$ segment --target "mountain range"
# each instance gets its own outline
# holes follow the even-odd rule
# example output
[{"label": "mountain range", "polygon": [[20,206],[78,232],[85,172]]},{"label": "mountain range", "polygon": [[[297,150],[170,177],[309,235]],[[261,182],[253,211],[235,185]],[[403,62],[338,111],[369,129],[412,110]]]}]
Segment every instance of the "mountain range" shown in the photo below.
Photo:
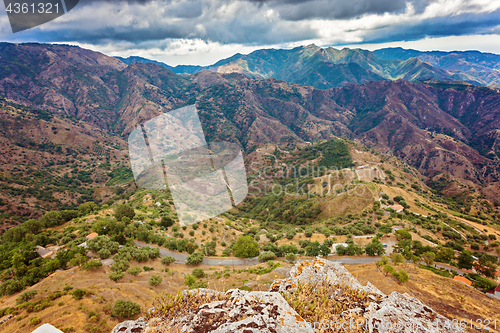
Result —
[{"label": "mountain range", "polygon": [[[18,44],[0,43],[0,75],[2,164],[0,184],[5,190],[0,195],[0,199],[11,204],[11,210],[3,208],[1,214],[23,206],[28,215],[36,203],[45,210],[89,197],[91,188],[117,184],[110,179],[130,180],[126,150],[127,135],[139,124],[160,114],[184,105],[196,104],[208,141],[215,139],[238,142],[248,155],[267,142],[290,148],[298,144],[339,137],[357,141],[375,150],[397,156],[416,168],[429,180],[447,177],[448,184],[456,180],[466,186],[477,187],[491,200],[498,200],[499,162],[500,92],[498,88],[456,80],[466,75],[456,70],[438,68],[415,57],[398,60],[407,53],[388,50],[377,53],[361,50],[322,49],[312,45],[289,50],[260,50],[247,55],[236,55],[207,68],[169,68],[144,60],[126,62],[74,46],[39,44]],[[495,72],[495,65],[463,53],[465,71],[481,63],[483,72],[488,68]],[[43,168],[54,180],[52,185],[28,180],[34,169]],[[88,190],[68,196],[69,190],[55,185],[63,179],[71,184],[75,179]],[[50,191],[53,200],[33,199],[39,191]],[[451,54],[443,53],[432,57],[443,59]],[[46,147],[41,159],[40,147]],[[435,60],[437,65],[448,62]],[[177,75],[171,70],[184,71]]]}]

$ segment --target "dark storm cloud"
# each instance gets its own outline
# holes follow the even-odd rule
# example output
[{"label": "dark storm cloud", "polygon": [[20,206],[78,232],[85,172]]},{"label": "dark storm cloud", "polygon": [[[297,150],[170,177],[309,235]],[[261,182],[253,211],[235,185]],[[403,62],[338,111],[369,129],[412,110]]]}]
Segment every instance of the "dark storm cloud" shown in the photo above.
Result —
[{"label": "dark storm cloud", "polygon": [[465,14],[452,16],[432,18],[409,24],[399,24],[372,30],[364,37],[364,42],[372,42],[377,43],[381,42],[404,41],[418,40],[427,37],[435,37],[456,36],[476,34],[489,34],[499,30],[500,24],[500,9],[492,12],[484,14]]},{"label": "dark storm cloud", "polygon": [[375,1],[367,0],[311,0],[309,1],[267,1],[266,5],[277,11],[282,19],[295,21],[307,19],[348,19],[368,14],[399,13],[404,11],[406,7],[406,0],[379,0]]},{"label": "dark storm cloud", "polygon": [[[319,19],[325,22],[340,20],[341,24],[335,24],[339,36],[350,36],[352,30],[356,32],[355,39],[364,42],[388,42],[404,40],[417,40],[428,36],[437,37],[441,36],[491,33],[493,29],[497,29],[500,21],[499,11],[483,12],[481,6],[472,0],[464,2],[460,7],[460,13],[456,12],[442,17],[437,13],[426,19],[415,19],[435,0],[248,0],[237,1],[227,0],[120,0],[116,1],[102,0],[83,0],[67,15],[65,20],[56,20],[41,29],[36,28],[23,32],[22,38],[44,42],[75,42],[95,44],[129,43],[141,48],[152,47],[162,41],[170,39],[201,40],[224,44],[269,45],[328,38],[336,43],[353,43],[346,37],[336,37],[336,31],[332,32],[313,21]],[[357,18],[372,14],[366,23],[353,24]],[[409,16],[403,21],[408,7],[411,7],[417,16]],[[391,14],[378,23],[375,15]],[[325,38],[325,29],[329,35]]]}]

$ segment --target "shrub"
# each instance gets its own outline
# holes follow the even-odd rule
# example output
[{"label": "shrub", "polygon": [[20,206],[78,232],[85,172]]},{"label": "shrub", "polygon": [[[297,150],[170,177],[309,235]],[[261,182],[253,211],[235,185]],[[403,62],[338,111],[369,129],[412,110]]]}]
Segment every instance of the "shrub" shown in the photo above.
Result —
[{"label": "shrub", "polygon": [[134,267],[132,267],[127,270],[127,274],[128,273],[132,275],[135,276],[139,275],[141,271],[142,271],[140,267],[136,266]]},{"label": "shrub", "polygon": [[162,280],[162,277],[160,275],[154,274],[156,275],[152,275],[149,280],[149,285],[153,286],[157,286],[157,285],[161,284]]},{"label": "shrub", "polygon": [[143,266],[143,270],[146,271],[151,271],[155,269],[152,267],[147,266]]},{"label": "shrub", "polygon": [[164,256],[166,257],[162,257],[161,262],[163,265],[168,266],[172,263],[173,263],[177,260],[176,259],[170,256]]},{"label": "shrub", "polygon": [[391,273],[396,280],[397,280],[399,284],[401,284],[408,281],[409,278],[407,273],[403,270],[402,269],[398,271],[400,272],[396,272],[394,269]]},{"label": "shrub", "polygon": [[26,302],[30,300],[36,296],[37,292],[37,290],[32,290],[28,291],[23,292],[25,293],[20,294],[16,300],[16,303],[19,304]]},{"label": "shrub", "polygon": [[117,282],[124,277],[124,273],[122,272],[113,272],[108,275],[108,276],[112,281]]},{"label": "shrub", "polygon": [[81,300],[87,293],[87,291],[83,289],[75,289],[72,293],[74,299],[77,300]]},{"label": "shrub", "polygon": [[111,252],[108,249],[104,248],[102,249],[100,249],[97,253],[100,259],[106,259],[110,257],[111,256]]},{"label": "shrub", "polygon": [[114,305],[113,307],[112,314],[113,317],[118,317],[123,319],[128,318],[132,318],[138,315],[141,311],[141,307],[137,304],[131,301],[117,300]]},{"label": "shrub", "polygon": [[0,294],[1,296],[14,294],[20,291],[25,287],[24,283],[20,280],[15,279],[11,279],[4,282],[0,285]]},{"label": "shrub", "polygon": [[293,253],[287,253],[285,256],[285,258],[288,262],[293,263],[296,259],[296,255]]},{"label": "shrub", "polygon": [[41,323],[41,319],[37,317],[32,317],[34,318],[31,318],[30,322],[30,326],[34,326],[39,324]]},{"label": "shrub", "polygon": [[82,265],[82,269],[85,270],[89,271],[91,270],[95,270],[101,267],[102,265],[102,263],[98,260],[91,260]]},{"label": "shrub", "polygon": [[194,234],[194,230],[190,230],[189,233],[190,236],[194,236],[195,232]]},{"label": "shrub", "polygon": [[192,275],[189,274],[185,277],[184,284],[190,287],[196,282],[196,278]]},{"label": "shrub", "polygon": [[270,251],[265,251],[267,252],[262,252],[258,257],[258,261],[261,262],[267,262],[267,261],[276,259],[276,255],[274,252]]},{"label": "shrub", "polygon": [[206,275],[205,274],[203,270],[204,269],[198,268],[194,268],[192,272],[192,275],[197,278],[202,278]]}]

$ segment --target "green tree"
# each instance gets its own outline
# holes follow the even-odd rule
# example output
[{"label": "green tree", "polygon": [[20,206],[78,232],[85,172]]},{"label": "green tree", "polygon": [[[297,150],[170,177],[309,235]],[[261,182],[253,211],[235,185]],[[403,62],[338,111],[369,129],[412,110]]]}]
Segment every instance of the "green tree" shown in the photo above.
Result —
[{"label": "green tree", "polygon": [[405,258],[404,257],[402,254],[398,253],[393,253],[390,255],[392,262],[396,265],[403,263]]},{"label": "green tree", "polygon": [[176,261],[176,259],[170,256],[166,256],[161,258],[161,263],[166,266],[168,266]]},{"label": "green tree", "polygon": [[382,244],[378,239],[374,238],[365,248],[365,252],[370,256],[374,256],[381,255],[385,254],[385,249]]},{"label": "green tree", "polygon": [[202,252],[195,252],[187,257],[186,261],[186,265],[196,265],[200,264],[203,260],[203,258],[204,256]]},{"label": "green tree", "polygon": [[434,252],[427,252],[423,253],[422,257],[424,261],[427,265],[432,265],[434,263],[435,257],[436,256]]},{"label": "green tree", "polygon": [[252,258],[259,255],[259,251],[258,244],[252,237],[248,236],[240,236],[233,247],[233,252],[236,257],[247,258]]},{"label": "green tree", "polygon": [[460,255],[458,257],[458,265],[457,263],[458,268],[471,269],[472,269],[474,261],[474,259],[470,251],[462,251]]},{"label": "green tree", "polygon": [[383,266],[383,271],[385,274],[386,277],[389,274],[393,274],[391,273],[395,271],[394,267],[388,264],[387,264]]},{"label": "green tree", "polygon": [[112,281],[117,282],[124,277],[124,273],[122,272],[113,272],[109,274],[108,275],[108,276]]},{"label": "green tree", "polygon": [[115,209],[114,216],[117,221],[121,221],[122,219],[122,217],[128,217],[131,221],[135,216],[135,211],[129,205],[124,204],[117,206]]}]

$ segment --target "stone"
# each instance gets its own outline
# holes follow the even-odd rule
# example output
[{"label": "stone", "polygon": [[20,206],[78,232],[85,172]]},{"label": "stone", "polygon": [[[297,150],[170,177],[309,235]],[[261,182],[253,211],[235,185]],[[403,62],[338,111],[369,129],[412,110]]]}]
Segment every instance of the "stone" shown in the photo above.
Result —
[{"label": "stone", "polygon": [[145,332],[148,327],[148,323],[145,322],[143,317],[140,317],[140,318],[134,321],[132,320],[128,320],[118,324],[114,327],[111,333],[141,333]]}]

